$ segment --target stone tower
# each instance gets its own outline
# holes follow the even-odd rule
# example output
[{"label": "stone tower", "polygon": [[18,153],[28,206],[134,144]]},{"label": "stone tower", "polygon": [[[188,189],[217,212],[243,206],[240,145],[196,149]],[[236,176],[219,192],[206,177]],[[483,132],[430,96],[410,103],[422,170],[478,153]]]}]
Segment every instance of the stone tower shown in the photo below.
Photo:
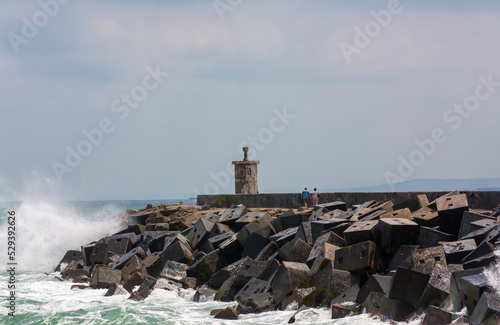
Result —
[{"label": "stone tower", "polygon": [[231,163],[235,165],[235,194],[257,194],[258,190],[257,175],[257,165],[261,162],[257,160],[251,161],[248,158],[248,147],[243,147],[244,155],[244,159],[241,161],[234,161]]}]

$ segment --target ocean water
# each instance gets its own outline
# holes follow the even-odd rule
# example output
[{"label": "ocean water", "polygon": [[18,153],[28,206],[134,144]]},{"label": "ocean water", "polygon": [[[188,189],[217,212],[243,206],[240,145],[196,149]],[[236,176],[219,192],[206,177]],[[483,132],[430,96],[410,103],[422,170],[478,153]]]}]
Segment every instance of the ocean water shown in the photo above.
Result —
[{"label": "ocean water", "polygon": [[[0,293],[2,301],[0,313],[0,324],[180,324],[287,324],[290,317],[294,314],[294,310],[269,312],[255,315],[241,315],[239,321],[223,321],[214,319],[209,313],[212,309],[236,306],[235,302],[218,302],[210,300],[198,303],[192,301],[194,290],[184,290],[178,292],[155,290],[145,301],[139,302],[127,300],[128,296],[123,295],[104,297],[106,290],[80,289],[70,290],[73,283],[57,281],[52,272],[66,251],[72,249],[80,249],[80,246],[117,231],[123,227],[122,219],[119,215],[129,208],[141,209],[146,207],[147,203],[162,203],[153,201],[98,201],[76,202],[42,202],[0,203]],[[324,308],[306,310],[296,317],[296,324],[355,324],[359,325],[376,324],[388,324],[364,314],[337,320],[331,320],[331,310]],[[8,316],[10,295],[7,250],[7,221],[8,211],[16,211],[16,232],[15,317]],[[499,272],[492,271],[492,278],[497,277]],[[409,324],[418,325],[418,320]]]}]

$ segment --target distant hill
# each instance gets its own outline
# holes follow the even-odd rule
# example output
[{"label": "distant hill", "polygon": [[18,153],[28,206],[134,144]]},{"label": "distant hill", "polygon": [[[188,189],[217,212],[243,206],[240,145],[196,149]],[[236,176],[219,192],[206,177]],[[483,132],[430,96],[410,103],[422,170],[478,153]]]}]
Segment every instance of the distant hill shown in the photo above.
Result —
[{"label": "distant hill", "polygon": [[351,189],[348,191],[357,192],[392,192],[390,191],[401,192],[428,191],[450,191],[454,190],[469,191],[500,191],[500,178],[476,178],[472,179],[422,179],[410,180],[394,184],[392,187],[386,184]]}]

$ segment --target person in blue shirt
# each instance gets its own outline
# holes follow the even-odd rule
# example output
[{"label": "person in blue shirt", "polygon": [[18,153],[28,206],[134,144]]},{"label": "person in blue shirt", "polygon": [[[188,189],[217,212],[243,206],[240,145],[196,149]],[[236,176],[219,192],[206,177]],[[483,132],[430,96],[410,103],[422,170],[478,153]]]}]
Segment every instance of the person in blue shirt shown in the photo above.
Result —
[{"label": "person in blue shirt", "polygon": [[305,207],[307,208],[308,200],[310,196],[310,192],[306,190],[308,189],[306,187],[303,192],[302,190],[302,198],[304,202]]}]

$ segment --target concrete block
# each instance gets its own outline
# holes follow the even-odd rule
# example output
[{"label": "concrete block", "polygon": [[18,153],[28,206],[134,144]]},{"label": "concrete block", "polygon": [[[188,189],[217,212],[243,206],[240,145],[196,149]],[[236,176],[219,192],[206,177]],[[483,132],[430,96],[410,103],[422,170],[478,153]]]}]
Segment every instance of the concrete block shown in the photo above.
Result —
[{"label": "concrete block", "polygon": [[442,244],[446,257],[447,263],[454,264],[460,264],[463,258],[477,248],[476,244],[474,239],[467,239],[463,240],[451,242],[447,242]]},{"label": "concrete block", "polygon": [[218,288],[220,288],[227,279],[232,275],[239,264],[237,263],[233,263],[219,270],[212,275],[209,280],[208,283],[211,287]]},{"label": "concrete block", "polygon": [[360,218],[359,217],[359,221],[368,221],[379,220],[381,216],[382,216],[389,212],[388,211],[382,210],[377,210],[364,216]]},{"label": "concrete block", "polygon": [[64,256],[57,266],[54,272],[59,272],[65,269],[67,265],[74,261],[83,264],[83,255],[81,251],[73,250],[68,250],[65,254]]},{"label": "concrete block", "polygon": [[187,271],[189,267],[188,265],[181,263],[173,261],[167,261],[160,275],[160,277],[171,280],[179,282],[181,282],[183,278],[187,277]]},{"label": "concrete block", "polygon": [[296,237],[298,229],[298,227],[296,227],[292,228],[286,229],[276,234],[269,236],[269,240],[277,243],[279,247],[281,247],[287,243],[291,241]]},{"label": "concrete block", "polygon": [[379,315],[381,306],[382,299],[385,295],[381,293],[375,292],[370,292],[365,300],[362,304],[361,307],[363,311],[365,311],[373,316],[378,315]]},{"label": "concrete block", "polygon": [[429,207],[424,207],[420,209],[413,212],[411,216],[414,222],[415,222],[421,226],[423,226],[431,228],[439,225],[440,224],[439,215],[436,209],[433,209]]},{"label": "concrete block", "polygon": [[475,221],[474,221],[470,223],[470,231],[473,231],[484,228],[489,228],[489,227],[498,225],[498,221],[493,219],[487,218],[479,220]]},{"label": "concrete block", "polygon": [[133,233],[137,235],[142,235],[144,232],[145,225],[133,225],[132,226],[128,226],[128,227],[114,234],[115,235],[117,235],[129,233]]},{"label": "concrete block", "polygon": [[272,217],[267,213],[259,213],[259,217],[257,217],[243,227],[236,235],[236,237],[241,246],[244,248],[253,233],[257,233],[261,235],[266,238],[274,234],[275,234],[275,230],[272,225]]},{"label": "concrete block", "polygon": [[378,206],[368,207],[361,207],[361,206],[354,210],[354,211],[351,217],[350,216],[350,221],[355,222],[365,218],[367,216],[377,211],[382,209]]},{"label": "concrete block", "polygon": [[[483,241],[488,241],[490,240],[486,240],[487,236],[494,230],[495,230],[496,226],[490,226],[492,227],[483,228],[475,230],[460,238],[460,240],[473,239],[475,240],[476,244],[476,245],[480,245]],[[496,233],[493,233],[493,238],[495,234]]]},{"label": "concrete block", "polygon": [[264,217],[269,216],[269,221],[270,223],[272,219],[270,215],[266,212],[247,212],[246,214],[242,215],[239,219],[235,221],[235,228],[238,230],[242,229],[244,226],[252,222]]},{"label": "concrete block", "polygon": [[192,248],[197,248],[200,243],[207,237],[214,226],[214,223],[211,222],[200,218],[195,223],[191,229],[187,236],[187,238]]},{"label": "concrete block", "polygon": [[218,248],[221,243],[235,235],[232,231],[228,232],[224,232],[220,234],[214,236],[210,238],[208,238],[208,243],[210,250],[211,251],[212,251]]},{"label": "concrete block", "polygon": [[148,275],[141,284],[138,290],[132,293],[130,297],[128,299],[137,301],[141,301],[147,298],[154,289],[157,279],[149,275]]},{"label": "concrete block", "polygon": [[215,272],[228,265],[229,263],[226,258],[221,252],[220,249],[214,251],[207,254],[201,259],[191,265],[187,271],[187,275],[190,277],[195,277],[197,280],[197,284],[200,285],[206,283]]},{"label": "concrete block", "polygon": [[287,262],[283,262],[277,271],[276,275],[273,279],[271,283],[274,300],[279,303],[296,288],[306,288],[310,286],[311,278],[311,274],[309,269],[305,263]]},{"label": "concrete block", "polygon": [[343,270],[360,274],[371,273],[375,273],[377,269],[376,252],[376,244],[370,241],[360,243],[341,248],[335,251],[335,260],[334,264],[336,269]]},{"label": "concrete block", "polygon": [[96,244],[95,244],[94,248],[90,257],[90,260],[91,264],[104,264],[106,260],[106,256],[107,246],[108,245],[101,241]]},{"label": "concrete block", "polygon": [[277,259],[272,259],[267,262],[265,269],[262,272],[258,277],[258,279],[268,281],[272,280],[276,272],[280,266],[280,261],[279,263]]},{"label": "concrete block", "polygon": [[459,280],[464,277],[481,273],[484,271],[484,268],[474,268],[476,269],[471,269],[460,271],[451,272],[453,273],[450,279],[450,296],[452,303],[453,307],[453,311],[456,312],[460,311],[464,306],[461,296],[461,292],[463,291],[461,287],[462,282]]},{"label": "concrete block", "polygon": [[227,302],[235,300],[235,295],[247,284],[249,280],[245,278],[239,277],[235,275],[231,275],[222,285],[215,295],[214,300],[217,301],[225,301]]},{"label": "concrete block", "polygon": [[[470,322],[474,324],[484,324],[483,321],[487,324],[500,324],[497,322],[495,323],[495,321],[500,319],[500,297],[492,293],[484,292],[478,302],[473,312],[470,317]],[[490,319],[490,321],[487,320]]]},{"label": "concrete block", "polygon": [[324,208],[319,208],[315,210],[314,210],[313,214],[310,216],[308,221],[315,221],[320,220],[322,215],[327,212],[330,211]]},{"label": "concrete block", "polygon": [[467,309],[468,314],[471,315],[476,307],[477,304],[481,296],[487,289],[491,287],[490,283],[484,272],[476,274],[465,276],[458,279],[459,284],[459,288],[461,302]]},{"label": "concrete block", "polygon": [[345,211],[347,211],[347,203],[342,201],[333,201],[335,202],[330,202],[316,205],[314,208],[315,211],[319,209],[325,209],[329,211],[332,211],[337,209]]},{"label": "concrete block", "polygon": [[242,255],[243,251],[243,249],[237,239],[236,234],[235,234],[225,241],[223,243],[219,244],[219,248],[226,258],[229,263],[233,263],[240,259]]},{"label": "concrete block", "polygon": [[485,242],[481,244],[474,250],[467,255],[461,260],[461,263],[465,264],[469,262],[480,258],[486,256],[490,257],[489,256],[494,253],[495,247],[494,245],[488,242]]},{"label": "concrete block", "polygon": [[270,242],[268,238],[261,235],[262,234],[256,233],[252,233],[248,242],[243,251],[242,256],[243,257],[247,257],[247,256],[253,259],[255,259],[259,254],[264,247]]},{"label": "concrete block", "polygon": [[269,242],[259,253],[255,258],[255,260],[260,261],[266,261],[274,254],[278,252],[279,247],[277,243],[273,242]]},{"label": "concrete block", "polygon": [[235,222],[249,211],[246,207],[242,206],[242,207],[231,209],[227,209],[223,211],[222,210],[221,216],[218,222],[229,226],[235,226]]},{"label": "concrete block", "polygon": [[332,300],[332,304],[338,304],[342,305],[347,304],[353,304],[357,301],[357,297],[359,293],[360,289],[358,285],[354,284],[353,286],[343,293],[339,295],[334,299]]},{"label": "concrete block", "polygon": [[136,247],[120,257],[114,262],[113,261],[112,268],[115,269],[121,269],[129,260],[131,258],[135,255],[136,255],[142,259],[146,258],[146,254],[144,250],[140,247]]},{"label": "concrete block", "polygon": [[386,296],[382,296],[381,300],[381,304],[379,312],[380,315],[386,317],[391,320],[395,321],[400,322],[404,321],[409,315],[415,311],[414,305],[405,301],[390,298]]},{"label": "concrete block", "polygon": [[[500,239],[500,225],[496,225],[498,226],[494,226],[494,228],[489,232],[488,233],[481,243],[483,242],[487,242],[494,243]],[[486,229],[490,229],[488,228],[483,228]]]},{"label": "concrete block", "polygon": [[458,236],[459,233],[463,215],[464,212],[469,210],[467,198],[465,194],[459,194],[446,197],[443,197],[436,199],[437,210],[439,215],[440,223],[440,227],[443,232],[449,233]]},{"label": "concrete block", "polygon": [[[188,239],[181,233],[177,233],[173,235],[167,238],[166,238],[164,246],[164,248],[167,248],[172,245],[176,242],[179,242],[185,246],[191,249],[192,249],[191,245]],[[190,228],[188,232],[189,234],[189,231],[193,228]]]},{"label": "concrete block", "polygon": [[306,263],[308,257],[311,251],[312,247],[300,239],[296,239],[296,240],[289,242],[279,249],[278,253],[282,261],[287,261],[301,263]]},{"label": "concrete block", "polygon": [[448,296],[450,291],[450,285],[451,271],[449,271],[447,267],[444,267],[438,264],[433,270],[431,275],[418,304],[419,307],[435,306],[439,307]]},{"label": "concrete block", "polygon": [[462,220],[458,236],[458,238],[461,238],[465,236],[471,232],[470,225],[472,222],[480,220],[486,218],[486,216],[482,214],[472,211],[465,211],[462,216]]},{"label": "concrete block", "polygon": [[393,210],[397,210],[407,208],[412,212],[414,212],[422,208],[427,206],[429,203],[428,199],[426,194],[417,194],[419,195],[415,195],[408,199],[393,206]]},{"label": "concrete block", "polygon": [[451,324],[453,318],[453,314],[448,311],[442,309],[438,307],[434,306],[431,305],[427,310],[424,318],[420,324],[421,325],[446,325]]},{"label": "concrete block", "polygon": [[315,275],[312,280],[312,285],[319,289],[318,290],[316,303],[320,306],[329,306],[332,300],[341,294],[345,292],[350,288],[355,285],[359,286],[361,281],[359,275],[347,271],[339,270],[334,268],[334,262],[328,264]]},{"label": "concrete block", "polygon": [[189,265],[193,260],[193,252],[190,247],[185,245],[182,241],[176,241],[164,249],[159,255],[161,260],[164,264],[168,261],[173,261],[183,263]]},{"label": "concrete block", "polygon": [[108,288],[114,283],[120,283],[121,279],[121,271],[119,270],[113,269],[109,267],[101,265],[96,265],[96,266],[92,275],[92,288],[97,289]]},{"label": "concrete block", "polygon": [[205,302],[209,300],[210,298],[216,294],[216,290],[213,289],[206,285],[201,285],[196,291],[193,297],[193,301],[198,302]]},{"label": "concrete block", "polygon": [[316,301],[317,287],[310,287],[308,288],[298,288],[294,289],[290,295],[283,299],[281,306],[281,310],[284,310],[292,303],[296,302],[299,306],[316,307]]},{"label": "concrete block", "polygon": [[84,266],[90,266],[92,265],[91,258],[92,252],[96,244],[95,242],[82,246],[81,247],[82,257],[84,264]]},{"label": "concrete block", "polygon": [[132,277],[133,274],[137,272],[141,274],[145,277],[147,273],[145,268],[143,267],[141,263],[141,259],[135,255],[129,259],[129,260],[122,269],[121,272],[121,277],[125,283],[127,281]]},{"label": "concrete block", "polygon": [[218,235],[229,232],[233,232],[231,228],[228,226],[224,224],[220,223],[216,222],[218,223],[215,223],[210,232],[208,236],[208,238],[211,238]]},{"label": "concrete block", "polygon": [[406,268],[398,267],[397,269],[389,295],[390,298],[398,300],[405,302],[409,304],[417,305],[419,302],[428,282],[431,275],[422,273]]},{"label": "concrete block", "polygon": [[309,217],[310,216],[306,216],[303,214],[286,214],[286,213],[279,216],[278,217],[278,218],[283,230],[290,228],[297,227],[303,222],[308,221]]},{"label": "concrete block", "polygon": [[421,247],[418,245],[401,245],[392,258],[385,272],[393,271],[397,270],[398,266],[406,268],[411,268],[413,264],[411,251],[418,249]]},{"label": "concrete block", "polygon": [[365,241],[371,241],[376,242],[377,235],[378,229],[378,219],[373,221],[363,221],[355,222],[348,228],[344,232],[344,237],[347,245],[351,245]]},{"label": "concrete block", "polygon": [[351,226],[354,222],[345,222],[335,226],[324,231],[322,231],[320,235],[322,235],[326,233],[331,231],[341,237],[343,237],[343,234],[345,230]]},{"label": "concrete block", "polygon": [[335,253],[340,247],[328,243],[324,243],[321,248],[320,252],[316,258],[315,259],[310,269],[313,275],[314,275],[318,272],[329,263],[330,263],[335,261]]},{"label": "concrete block", "polygon": [[389,295],[392,285],[393,280],[393,276],[387,276],[375,274],[370,276],[366,282],[363,285],[356,296],[356,300],[361,303],[366,301],[371,292],[375,292],[380,293],[383,295]]},{"label": "concrete block", "polygon": [[295,238],[299,238],[308,244],[312,246],[314,244],[312,236],[311,224],[312,223],[308,221],[306,222],[302,222],[298,228]]},{"label": "concrete block", "polygon": [[258,293],[265,293],[266,289],[268,286],[268,282],[266,281],[255,278],[252,278],[244,285],[242,289],[238,291],[234,298],[240,305],[245,306],[248,304],[248,298]]},{"label": "concrete block", "polygon": [[445,267],[447,266],[445,252],[442,246],[435,246],[437,247],[432,247],[414,250],[411,252],[412,256],[412,269],[418,272],[426,274],[431,274],[435,267],[438,265]]},{"label": "concrete block", "polygon": [[433,247],[438,245],[441,242],[455,241],[456,236],[442,232],[433,228],[426,227],[421,225],[420,229],[416,244],[417,244],[423,248]]},{"label": "concrete block", "polygon": [[322,232],[335,226],[346,222],[342,219],[337,219],[335,220],[323,220],[311,221],[311,229],[313,242],[315,242],[318,237],[320,237]]},{"label": "concrete block", "polygon": [[415,244],[418,236],[419,229],[419,225],[414,222],[407,219],[399,218],[387,218],[379,220],[378,228],[377,245],[381,252],[391,255],[394,254],[401,245],[410,245]]},{"label": "concrete block", "polygon": [[110,239],[107,245],[106,250],[106,259],[113,254],[115,254],[119,256],[121,256],[125,254],[129,251],[130,251],[132,247],[132,243],[130,239],[131,238],[124,237],[120,237],[122,238],[116,238]]},{"label": "concrete block", "polygon": [[170,230],[170,226],[169,223],[147,223],[145,227],[145,232],[154,231],[168,231]]},{"label": "concrete block", "polygon": [[109,288],[107,292],[106,292],[104,296],[124,295],[126,294],[126,295],[130,294],[123,288],[123,286],[117,283],[113,283]]},{"label": "concrete block", "polygon": [[380,219],[389,218],[402,218],[412,220],[412,215],[411,211],[407,208],[403,209],[387,212],[386,213],[381,215],[380,218]]},{"label": "concrete block", "polygon": [[272,295],[268,292],[258,293],[252,295],[247,298],[247,303],[246,307],[251,309],[251,312],[256,314],[265,312],[269,311],[273,311],[277,309],[277,306],[273,303],[273,299]]}]

